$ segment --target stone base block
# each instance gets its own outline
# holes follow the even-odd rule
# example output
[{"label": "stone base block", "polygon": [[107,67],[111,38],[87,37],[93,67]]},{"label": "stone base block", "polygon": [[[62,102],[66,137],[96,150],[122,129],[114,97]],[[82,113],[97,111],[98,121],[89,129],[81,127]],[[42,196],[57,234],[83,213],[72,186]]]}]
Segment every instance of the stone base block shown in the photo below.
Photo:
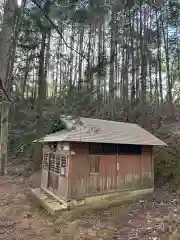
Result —
[{"label": "stone base block", "polygon": [[59,213],[68,208],[65,206],[60,202],[51,196],[47,194],[39,188],[35,188],[37,189],[31,189],[31,193],[34,198],[38,201],[39,205],[46,209],[51,215],[56,215],[61,214]]}]

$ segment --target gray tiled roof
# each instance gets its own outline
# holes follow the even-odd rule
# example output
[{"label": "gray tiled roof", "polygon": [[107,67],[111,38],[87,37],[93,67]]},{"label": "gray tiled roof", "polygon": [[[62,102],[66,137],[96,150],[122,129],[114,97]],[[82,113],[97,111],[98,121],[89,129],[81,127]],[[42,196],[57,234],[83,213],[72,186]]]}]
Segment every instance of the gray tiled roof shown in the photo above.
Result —
[{"label": "gray tiled roof", "polygon": [[60,141],[77,142],[90,142],[105,143],[126,144],[149,145],[155,146],[156,145],[163,146],[167,145],[165,143],[153,135],[136,124],[127,123],[121,122],[110,121],[97,119],[85,118],[79,118],[79,123],[73,120],[73,124],[69,124],[69,119],[68,122],[68,129],[57,132],[46,136],[39,141],[44,142]]}]

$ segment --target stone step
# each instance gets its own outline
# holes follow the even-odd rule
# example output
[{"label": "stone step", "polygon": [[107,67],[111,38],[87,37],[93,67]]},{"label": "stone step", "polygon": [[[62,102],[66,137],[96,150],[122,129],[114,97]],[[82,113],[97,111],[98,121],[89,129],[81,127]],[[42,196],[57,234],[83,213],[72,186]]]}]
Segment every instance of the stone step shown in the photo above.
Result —
[{"label": "stone step", "polygon": [[31,189],[31,193],[34,198],[35,196],[35,198],[41,206],[45,208],[51,215],[59,215],[60,212],[67,209],[67,206],[63,205],[62,203],[51,196],[43,191],[39,188],[35,188],[37,189]]}]

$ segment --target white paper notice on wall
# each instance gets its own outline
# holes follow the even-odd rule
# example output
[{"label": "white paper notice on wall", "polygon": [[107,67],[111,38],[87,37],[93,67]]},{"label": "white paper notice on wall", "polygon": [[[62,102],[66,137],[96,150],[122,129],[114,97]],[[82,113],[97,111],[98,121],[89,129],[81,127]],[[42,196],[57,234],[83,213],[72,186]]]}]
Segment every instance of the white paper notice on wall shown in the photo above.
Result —
[{"label": "white paper notice on wall", "polygon": [[119,163],[117,163],[117,171],[119,171]]},{"label": "white paper notice on wall", "polygon": [[71,148],[69,148],[69,144],[64,144],[63,146],[65,151],[67,151]]},{"label": "white paper notice on wall", "polygon": [[58,151],[62,150],[62,144],[60,143],[58,143],[57,148],[57,150],[60,150]]},{"label": "white paper notice on wall", "polygon": [[58,149],[59,151],[64,150],[65,151],[69,151],[70,147],[69,149],[69,144],[63,143],[59,143],[58,145]]}]

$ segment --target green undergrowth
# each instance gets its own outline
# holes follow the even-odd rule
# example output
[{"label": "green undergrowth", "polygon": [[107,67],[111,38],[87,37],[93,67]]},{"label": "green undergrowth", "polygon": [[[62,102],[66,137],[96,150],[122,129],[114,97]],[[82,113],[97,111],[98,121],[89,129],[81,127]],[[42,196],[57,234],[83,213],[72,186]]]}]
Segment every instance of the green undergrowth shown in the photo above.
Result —
[{"label": "green undergrowth", "polygon": [[169,142],[168,147],[163,148],[161,147],[156,147],[154,150],[154,162],[155,178],[155,182],[157,186],[169,185],[173,188],[179,188],[180,180],[180,139],[174,138],[176,137],[171,136],[169,140]]},{"label": "green undergrowth", "polygon": [[28,156],[32,156],[34,148],[34,146],[33,141],[47,134],[56,132],[66,128],[67,127],[65,123],[60,119],[60,115],[64,113],[62,112],[61,112],[59,108],[54,108],[54,111],[51,110],[52,106],[47,105],[45,110],[44,111],[43,128],[43,132],[40,136],[39,134],[36,130],[36,112],[28,109],[27,106],[18,106],[16,110],[13,114],[13,119],[10,119],[10,123],[9,148],[9,155],[12,156],[17,156],[21,155]]},{"label": "green undergrowth", "polygon": [[61,119],[56,119],[54,120],[53,120],[51,128],[49,132],[50,133],[54,133],[62,130],[67,129],[67,126],[65,122]]},{"label": "green undergrowth", "polygon": [[[33,159],[34,147],[33,141],[47,134],[56,132],[66,128],[65,124],[60,118],[61,115],[65,115],[90,117],[101,118],[108,119],[106,110],[105,108],[101,114],[101,107],[97,108],[97,102],[93,102],[87,105],[86,101],[89,97],[83,99],[84,92],[82,96],[73,94],[73,101],[71,101],[67,98],[60,99],[57,105],[52,105],[52,100],[47,100],[44,102],[43,123],[43,132],[40,136],[36,130],[36,126],[37,116],[36,109],[31,107],[31,103],[30,100],[25,101],[17,102],[15,111],[10,114],[9,125],[10,129],[9,140],[9,158],[13,157],[18,158],[20,154],[25,159]],[[160,129],[160,131],[154,130],[154,134],[161,139],[165,141],[168,145],[168,147],[155,147],[154,155],[155,179],[155,184],[163,186],[167,183],[169,183],[175,186],[179,186],[180,182],[180,138],[178,134],[176,138],[171,131],[171,129],[168,124],[166,129]],[[116,116],[113,120],[122,121],[124,120],[120,116]],[[148,118],[148,119],[153,118],[152,112]],[[78,101],[82,98],[83,100],[82,102]]]}]

